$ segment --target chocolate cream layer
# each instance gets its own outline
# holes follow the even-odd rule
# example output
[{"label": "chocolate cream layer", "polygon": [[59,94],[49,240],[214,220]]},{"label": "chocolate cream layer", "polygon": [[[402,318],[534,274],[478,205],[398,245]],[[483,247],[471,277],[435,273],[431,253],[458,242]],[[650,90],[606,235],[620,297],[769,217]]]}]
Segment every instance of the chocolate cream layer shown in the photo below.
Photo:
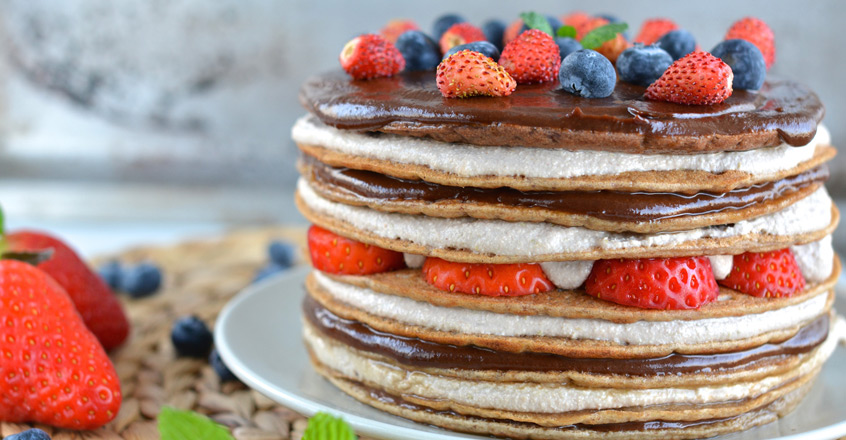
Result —
[{"label": "chocolate cream layer", "polygon": [[306,166],[311,168],[311,177],[318,185],[325,185],[361,200],[371,202],[390,201],[434,203],[448,201],[467,203],[490,204],[522,208],[537,208],[564,213],[590,216],[611,221],[626,221],[645,222],[687,216],[710,214],[732,210],[738,210],[769,201],[823,182],[829,177],[828,167],[824,165],[797,175],[723,193],[702,192],[691,195],[668,192],[657,193],[643,192],[599,191],[521,191],[509,188],[482,188],[449,186],[418,180],[402,179],[374,172],[340,167],[331,167],[306,154],[300,158]]},{"label": "chocolate cream layer", "polygon": [[824,114],[824,108],[817,95],[804,85],[787,80],[769,79],[758,92],[736,90],[724,103],[708,106],[691,106],[646,100],[643,95],[646,88],[618,81],[612,96],[600,99],[581,98],[561,91],[558,82],[519,86],[511,96],[494,98],[446,99],[437,90],[434,72],[409,72],[386,78],[358,81],[339,71],[309,78],[300,89],[300,102],[325,123],[338,128],[365,131],[379,131],[411,136],[424,136],[447,142],[461,142],[478,145],[523,146],[603,150],[633,153],[670,153],[693,154],[718,151],[753,149],[783,144],[802,146],[810,142]]},{"label": "chocolate cream layer", "polygon": [[585,373],[633,376],[668,376],[709,372],[729,373],[768,364],[790,356],[809,352],[821,344],[827,338],[829,327],[829,316],[824,314],[804,327],[791,338],[780,343],[765,344],[755,348],[734,352],[703,355],[686,355],[674,353],[660,358],[636,359],[607,359],[573,358],[550,354],[529,352],[513,353],[472,346],[458,346],[435,343],[417,338],[404,337],[378,331],[361,322],[340,318],[308,296],[303,303],[303,309],[306,319],[321,332],[331,338],[361,351],[374,353],[393,359],[399,363],[419,368],[464,369],[476,369],[482,366],[490,370],[550,371],[577,371]]}]

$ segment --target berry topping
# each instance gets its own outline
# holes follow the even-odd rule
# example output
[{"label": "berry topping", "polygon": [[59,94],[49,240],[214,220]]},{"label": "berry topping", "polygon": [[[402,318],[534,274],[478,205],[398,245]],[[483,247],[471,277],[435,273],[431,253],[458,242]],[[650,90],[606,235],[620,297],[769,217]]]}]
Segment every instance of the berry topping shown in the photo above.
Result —
[{"label": "berry topping", "polygon": [[586,49],[582,49],[567,56],[561,64],[559,79],[562,88],[569,93],[586,98],[604,98],[609,96],[613,93],[616,83],[616,72],[613,65],[607,58],[595,51]]},{"label": "berry topping", "polygon": [[386,26],[381,29],[380,35],[388,41],[395,44],[399,36],[408,31],[413,30],[419,30],[418,26],[414,21],[405,19],[396,19],[388,22]]},{"label": "berry topping", "polygon": [[581,43],[577,40],[573,38],[569,37],[555,37],[554,40],[559,48],[559,53],[562,60],[567,56],[572,53],[579,50],[583,49]]},{"label": "berry topping", "polygon": [[436,40],[440,40],[441,37],[449,28],[458,23],[466,22],[467,20],[463,17],[459,15],[455,14],[446,14],[441,16],[434,22],[432,35],[434,36]]},{"label": "berry topping", "polygon": [[425,71],[434,70],[441,61],[441,54],[440,49],[437,43],[422,32],[414,30],[401,34],[395,45],[402,55],[406,63],[405,68],[406,71]]},{"label": "berry topping", "polygon": [[526,31],[532,29],[538,29],[552,36],[556,35],[557,31],[562,25],[561,21],[553,16],[547,15],[545,16],[535,12],[521,13],[521,17],[512,22],[506,29],[503,36],[503,41],[506,46],[509,43]]},{"label": "berry topping", "polygon": [[548,82],[554,80],[560,66],[561,60],[558,46],[551,36],[540,30],[532,29],[521,34],[515,39],[506,45],[499,60],[500,65],[516,80],[518,84]]},{"label": "berry topping", "polygon": [[766,64],[763,56],[760,50],[753,44],[745,40],[738,39],[724,41],[716,45],[711,53],[722,60],[731,67],[734,76],[733,83],[733,88],[745,90],[757,90],[761,88],[764,82],[766,75]]},{"label": "berry topping", "polygon": [[104,348],[108,350],[120,346],[129,334],[129,322],[118,299],[103,280],[89,268],[73,249],[57,238],[40,232],[30,231],[19,231],[5,235],[12,251],[34,251],[52,249],[53,253],[49,260],[40,263],[38,267],[54,279],[68,294],[89,330],[99,339]]},{"label": "berry topping", "polygon": [[340,55],[340,62],[343,69],[355,79],[368,79],[391,76],[401,71],[406,66],[402,55],[394,45],[381,36],[373,34],[364,34],[349,41],[344,47]]},{"label": "berry topping", "polygon": [[478,52],[465,50],[454,54],[440,63],[437,69],[437,87],[445,98],[465,98],[475,96],[508,96],[515,90],[517,83],[504,69],[492,59]]},{"label": "berry topping", "polygon": [[706,52],[694,52],[674,62],[664,73],[661,77],[647,88],[645,95],[646,99],[671,102],[688,105],[711,105],[720,103],[732,95],[732,86],[733,74],[730,67],[721,60]]},{"label": "berry topping", "polygon": [[4,440],[51,440],[51,437],[44,431],[40,429],[34,428],[22,432],[4,437]]},{"label": "berry topping", "polygon": [[336,274],[363,275],[391,271],[405,267],[402,253],[377,247],[340,236],[313,224],[308,231],[308,244],[313,266],[317,269],[326,272]]},{"label": "berry topping", "polygon": [[120,290],[128,294],[134,298],[141,298],[149,296],[158,291],[162,282],[162,274],[160,268],[149,262],[143,262],[125,269],[121,279],[121,286]]},{"label": "berry topping", "polygon": [[482,30],[486,37],[486,40],[494,45],[500,51],[504,48],[504,35],[506,27],[505,23],[500,20],[493,19],[483,23]]},{"label": "berry topping", "polygon": [[718,282],[724,286],[752,296],[772,298],[787,297],[803,290],[805,286],[805,280],[791,251],[787,248],[775,251],[762,253],[755,253],[749,252],[734,256],[732,269],[729,276]]},{"label": "berry topping", "polygon": [[677,29],[667,33],[656,42],[656,45],[671,55],[674,61],[679,59],[696,50],[696,42],[694,36],[688,31],[681,29]]},{"label": "berry topping", "polygon": [[639,43],[634,46],[625,50],[617,59],[616,66],[619,71],[621,80],[626,82],[643,86],[648,86],[660,78],[673,62],[672,56],[656,45],[644,46]]},{"label": "berry topping", "polygon": [[601,37],[602,43],[595,45],[588,41],[593,38],[586,39],[591,32],[611,23],[607,19],[599,17],[593,17],[576,27],[576,38],[581,41],[585,48],[595,50],[607,58],[614,63],[620,54],[628,47],[628,43],[623,35],[617,32],[611,32],[609,37]]},{"label": "berry topping", "polygon": [[460,51],[466,50],[478,52],[496,61],[500,58],[500,51],[491,43],[487,41],[480,41],[456,46],[451,49],[444,55],[443,60]]},{"label": "berry topping", "polygon": [[479,41],[485,41],[486,37],[482,30],[472,24],[464,22],[466,23],[458,23],[449,28],[441,37],[439,41],[440,48],[442,53],[446,53],[452,48],[456,46]]},{"label": "berry topping", "polygon": [[427,282],[440,290],[490,296],[516,296],[533,294],[552,290],[554,287],[538,264],[485,264],[457,263],[431,257],[426,259],[422,270],[424,277]]},{"label": "berry topping", "polygon": [[710,260],[705,256],[658,259],[632,259],[600,260],[596,262],[585,284],[585,289],[587,293],[600,299],[623,305],[652,309],[698,309],[701,305],[716,301],[718,294],[718,288],[712,272]]},{"label": "berry topping", "polygon": [[179,356],[199,358],[205,358],[211,349],[213,341],[213,337],[211,332],[203,321],[195,316],[187,316],[181,318],[174,323],[171,330],[171,340]]},{"label": "berry topping", "polygon": [[0,318],[0,354],[4,355],[0,367],[0,420],[14,423],[35,422],[76,430],[95,429],[105,425],[117,415],[122,400],[119,380],[112,364],[95,336],[88,330],[65,290],[45,272],[26,263],[3,259],[0,263],[0,308],[3,312]]},{"label": "berry topping", "polygon": [[775,61],[775,51],[774,34],[768,25],[762,20],[751,17],[746,17],[734,23],[725,35],[724,40],[741,39],[748,41],[756,46],[761,52],[764,58],[768,70]]},{"label": "berry topping", "polygon": [[238,380],[239,379],[235,376],[224,362],[218,352],[217,349],[213,349],[209,355],[209,363],[218,376],[222,382],[229,382]]},{"label": "berry topping", "polygon": [[641,29],[634,42],[649,45],[655,43],[668,32],[678,29],[679,27],[676,23],[671,20],[663,18],[654,18],[644,22]]},{"label": "berry topping", "polygon": [[571,26],[578,29],[583,23],[589,21],[592,17],[586,13],[581,11],[576,11],[562,17],[562,21],[564,25]]}]

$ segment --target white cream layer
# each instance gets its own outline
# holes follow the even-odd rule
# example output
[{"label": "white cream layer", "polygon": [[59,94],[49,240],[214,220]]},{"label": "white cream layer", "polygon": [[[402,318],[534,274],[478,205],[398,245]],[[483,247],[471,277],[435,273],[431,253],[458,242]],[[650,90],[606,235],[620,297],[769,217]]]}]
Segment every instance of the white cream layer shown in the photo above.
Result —
[{"label": "white cream layer", "polygon": [[345,222],[358,229],[389,239],[399,239],[430,248],[470,250],[475,253],[508,256],[536,256],[566,252],[583,252],[608,249],[671,247],[702,238],[727,238],[759,233],[780,236],[788,236],[820,230],[830,226],[832,201],[824,187],[781,211],[730,225],[708,227],[685,231],[656,234],[632,234],[597,231],[579,227],[569,227],[547,223],[513,222],[467,218],[440,218],[417,215],[381,212],[365,207],[347,205],[330,201],[317,195],[304,178],[298,181],[298,192],[304,202],[312,209],[323,215]]},{"label": "white cream layer", "polygon": [[341,130],[320,124],[313,116],[307,115],[298,120],[291,131],[294,142],[323,147],[340,153],[394,162],[426,166],[434,170],[465,177],[484,176],[523,176],[531,178],[564,178],[593,175],[611,175],[632,171],[654,171],[695,170],[718,173],[734,170],[757,174],[766,174],[790,169],[813,157],[817,145],[830,145],[830,134],[823,125],[818,126],[817,134],[807,146],[793,147],[786,144],[775,147],[739,152],[724,152],[690,155],[649,155],[596,151],[574,151],[559,149],[520,147],[480,147],[467,144],[445,143],[427,139],[385,134],[373,136],[349,130]]},{"label": "white cream layer", "polygon": [[[456,402],[474,407],[522,412],[553,413],[586,410],[594,410],[669,404],[703,404],[735,401],[759,395],[782,385],[787,379],[779,377],[767,377],[761,380],[717,386],[689,389],[679,388],[633,389],[581,388],[566,385],[513,382],[507,383],[470,380],[427,374],[419,371],[410,372],[387,364],[366,358],[339,344],[330,344],[306,327],[303,336],[320,362],[347,377],[377,386],[393,394],[413,395],[434,400]],[[800,377],[813,371],[827,359],[846,332],[846,324],[840,319],[835,321],[827,339],[796,371],[794,377]]]},{"label": "white cream layer", "polygon": [[716,341],[728,341],[748,338],[772,331],[793,327],[823,314],[826,305],[828,292],[822,293],[801,303],[777,310],[735,317],[715,318],[686,321],[640,321],[632,323],[618,323],[597,319],[573,319],[540,315],[511,315],[454,307],[441,307],[399,296],[382,294],[372,290],[332,280],[316,270],[315,279],[334,299],[376,316],[393,320],[402,323],[440,331],[482,335],[509,336],[545,336],[584,340],[610,341],[617,344],[632,345],[697,344]]}]

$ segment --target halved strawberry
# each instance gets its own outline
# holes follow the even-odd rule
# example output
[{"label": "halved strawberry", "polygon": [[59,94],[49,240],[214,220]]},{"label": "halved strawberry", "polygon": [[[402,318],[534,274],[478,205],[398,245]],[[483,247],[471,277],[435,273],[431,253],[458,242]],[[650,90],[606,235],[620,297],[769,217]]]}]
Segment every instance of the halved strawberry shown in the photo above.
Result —
[{"label": "halved strawberry", "polygon": [[788,297],[803,290],[805,286],[805,280],[790,249],[786,248],[780,250],[762,253],[755,253],[749,252],[734,256],[732,269],[729,275],[724,280],[720,280],[719,284],[752,296],[769,298]]},{"label": "halved strawberry", "polygon": [[419,30],[419,26],[412,20],[404,19],[392,19],[380,31],[380,35],[393,44],[395,44],[400,35],[409,30]]},{"label": "halved strawberry", "polygon": [[441,290],[455,292],[493,296],[516,296],[533,294],[548,291],[555,288],[545,275],[539,264],[479,264],[450,262],[439,258],[428,257],[425,262],[422,269],[425,280],[430,284]]},{"label": "halved strawberry", "polygon": [[664,18],[656,18],[647,20],[643,23],[642,27],[634,42],[649,45],[656,42],[667,33],[674,30],[679,29],[679,26],[671,20]]},{"label": "halved strawberry", "polygon": [[600,260],[596,262],[585,284],[585,289],[587,293],[600,299],[623,305],[652,309],[697,309],[702,305],[715,301],[718,295],[718,287],[712,271],[709,258],[703,256],[660,259],[632,259]]},{"label": "halved strawberry", "polygon": [[553,81],[557,78],[561,62],[560,49],[551,36],[537,29],[531,29],[522,33],[515,39],[506,45],[501,54],[499,62],[505,69],[519,84],[548,82]]},{"label": "halved strawberry", "polygon": [[405,61],[402,55],[396,47],[382,36],[373,34],[364,34],[349,41],[344,47],[339,57],[342,68],[355,79],[370,79],[378,77],[387,77],[399,73],[405,66]]},{"label": "halved strawberry", "polygon": [[312,264],[316,269],[326,272],[336,274],[363,275],[391,271],[405,267],[404,259],[402,253],[377,247],[340,236],[313,224],[308,231],[307,237]]},{"label": "halved strawberry", "polygon": [[441,37],[439,43],[442,53],[446,54],[451,49],[456,46],[479,41],[484,41],[486,38],[484,32],[479,28],[467,22],[463,22],[461,23],[457,23],[450,27]]},{"label": "halved strawberry", "polygon": [[662,76],[648,87],[645,94],[646,98],[652,100],[665,101],[688,105],[711,105],[721,103],[732,94],[733,73],[730,67],[723,61],[706,52],[693,52],[676,61],[666,70]]},{"label": "halved strawberry", "polygon": [[763,54],[767,69],[771,67],[775,59],[775,52],[774,33],[764,21],[753,17],[745,17],[734,23],[725,35],[724,40],[737,39],[742,39],[748,41],[756,46]]},{"label": "halved strawberry", "polygon": [[440,63],[437,68],[437,85],[443,96],[447,98],[463,98],[475,96],[508,96],[516,89],[516,82],[502,67],[490,58],[478,52],[463,50],[452,55]]}]

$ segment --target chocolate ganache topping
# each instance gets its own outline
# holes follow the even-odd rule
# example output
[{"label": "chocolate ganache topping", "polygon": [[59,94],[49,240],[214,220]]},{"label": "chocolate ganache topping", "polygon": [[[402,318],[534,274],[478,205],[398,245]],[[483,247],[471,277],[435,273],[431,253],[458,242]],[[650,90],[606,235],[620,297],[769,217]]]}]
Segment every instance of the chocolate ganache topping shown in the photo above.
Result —
[{"label": "chocolate ganache topping", "polygon": [[571,358],[553,354],[531,352],[513,353],[472,346],[458,346],[441,344],[416,338],[404,337],[378,331],[361,322],[341,318],[325,308],[308,295],[303,302],[304,314],[307,320],[321,332],[333,339],[360,350],[380,354],[403,364],[418,367],[438,368],[477,369],[481,365],[490,370],[559,371],[577,371],[587,373],[635,376],[668,376],[706,372],[732,372],[760,366],[787,356],[809,352],[823,342],[828,335],[829,315],[823,315],[804,327],[790,339],[780,343],[765,344],[755,348],[736,352],[699,355],[686,355],[674,353],[660,358],[634,359],[607,359]]},{"label": "chocolate ganache topping", "polygon": [[619,82],[609,98],[593,99],[582,98],[561,91],[557,82],[519,86],[510,97],[477,97],[466,99],[446,99],[437,90],[434,72],[407,72],[392,77],[367,80],[353,80],[342,72],[338,71],[313,77],[305,82],[300,91],[301,103],[326,124],[343,129],[384,132],[480,145],[519,146],[603,150],[631,153],[656,153],[691,154],[720,151],[757,149],[786,143],[793,146],[806,145],[811,141],[824,114],[824,108],[817,95],[804,85],[789,80],[769,79],[758,92],[737,90],[723,103],[707,106],[692,106],[644,100],[645,87]]}]

